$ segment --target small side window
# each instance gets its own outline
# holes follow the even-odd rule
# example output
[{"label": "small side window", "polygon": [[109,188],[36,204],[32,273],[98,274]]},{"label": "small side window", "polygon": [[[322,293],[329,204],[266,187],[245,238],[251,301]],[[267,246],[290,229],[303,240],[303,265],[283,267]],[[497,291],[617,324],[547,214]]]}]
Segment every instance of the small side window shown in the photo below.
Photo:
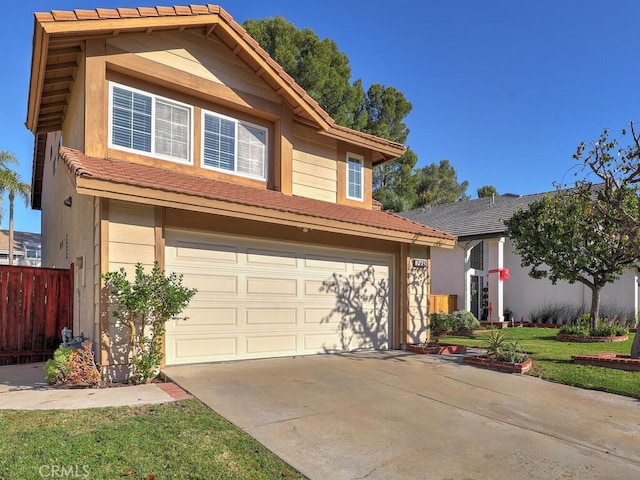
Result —
[{"label": "small side window", "polygon": [[355,200],[363,200],[363,175],[364,171],[363,166],[363,159],[354,155],[348,154],[347,157],[347,198]]}]

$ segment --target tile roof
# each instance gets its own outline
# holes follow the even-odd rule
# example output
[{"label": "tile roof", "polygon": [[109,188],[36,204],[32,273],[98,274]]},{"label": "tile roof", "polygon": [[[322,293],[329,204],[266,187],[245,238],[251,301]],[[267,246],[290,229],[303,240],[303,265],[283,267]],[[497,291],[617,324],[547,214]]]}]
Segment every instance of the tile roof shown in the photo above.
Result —
[{"label": "tile roof", "polygon": [[520,208],[525,208],[531,203],[543,197],[545,193],[520,196],[510,194],[446,204],[403,212],[399,215],[417,222],[452,234],[462,240],[466,237],[500,235],[507,231],[503,221],[509,218]]},{"label": "tile roof", "polygon": [[[295,92],[302,100],[308,104],[318,117],[323,120],[333,133],[340,137],[354,137],[383,146],[392,150],[405,150],[402,144],[338,125],[318,103],[301,87],[294,80],[246,31],[243,27],[239,24],[221,7],[211,4],[201,5],[178,6],[166,7],[161,6],[151,7],[125,8],[108,9],[102,8],[91,10],[78,9],[70,11],[53,10],[49,12],[39,12],[35,13],[36,22],[42,24],[53,22],[59,23],[64,22],[115,20],[119,19],[124,20],[167,17],[176,17],[176,23],[180,23],[180,17],[187,17],[215,15],[238,34],[257,55],[275,72],[276,76]],[[403,152],[397,152],[394,156],[399,157]]]},{"label": "tile roof", "polygon": [[77,150],[62,146],[60,150],[61,157],[74,177],[92,178],[120,184],[146,188],[243,205],[263,208],[274,211],[283,212],[394,231],[432,238],[450,242],[456,239],[451,235],[423,225],[389,212],[353,207],[297,196],[291,196],[275,191],[257,188],[145,165],[138,164],[107,158],[98,158],[87,156]]}]

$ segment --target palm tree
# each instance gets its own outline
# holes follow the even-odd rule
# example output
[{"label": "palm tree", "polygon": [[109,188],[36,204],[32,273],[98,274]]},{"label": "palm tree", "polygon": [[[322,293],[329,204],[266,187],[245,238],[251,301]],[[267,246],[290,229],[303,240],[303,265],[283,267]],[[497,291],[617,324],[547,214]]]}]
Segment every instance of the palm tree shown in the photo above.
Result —
[{"label": "palm tree", "polygon": [[[5,151],[0,151],[0,192],[9,191],[9,265],[13,265],[14,219],[14,203],[16,195],[23,198],[28,205],[31,189],[29,185],[23,182],[19,174],[5,166],[9,163],[17,164],[18,162],[14,155]],[[0,220],[2,211],[0,207]]]},{"label": "palm tree", "polygon": [[[18,165],[18,161],[14,154],[8,151],[0,151],[0,172],[8,170],[10,164]],[[0,183],[0,222],[2,219],[3,213],[2,198],[2,194],[4,191],[4,189]]]}]

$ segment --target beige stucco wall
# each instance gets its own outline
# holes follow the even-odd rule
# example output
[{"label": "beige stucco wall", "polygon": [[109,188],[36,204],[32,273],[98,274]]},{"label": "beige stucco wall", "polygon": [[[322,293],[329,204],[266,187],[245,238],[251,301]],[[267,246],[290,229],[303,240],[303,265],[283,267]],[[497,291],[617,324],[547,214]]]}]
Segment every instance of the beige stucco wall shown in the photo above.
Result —
[{"label": "beige stucco wall", "polygon": [[[429,308],[428,299],[430,283],[430,274],[428,266],[430,259],[430,248],[412,245],[409,249],[408,266],[408,278],[407,282],[408,292],[408,319],[409,323],[408,328],[409,339],[410,343],[418,343],[427,339],[429,330]],[[426,261],[427,266],[414,266],[413,260]]]},{"label": "beige stucco wall", "polygon": [[[83,151],[85,150],[84,134],[85,130],[85,81],[75,81],[72,86],[72,90],[67,108],[62,132],[63,138],[63,145]],[[84,78],[85,74],[85,67],[84,62],[80,62],[77,73],[76,78],[80,80]]]},{"label": "beige stucco wall", "polygon": [[337,202],[337,146],[335,141],[327,138],[319,137],[309,128],[297,125],[294,128],[294,145],[292,169],[292,194],[330,202]]},{"label": "beige stucco wall", "polygon": [[[133,281],[135,277],[135,267],[137,263],[142,263],[146,272],[152,267],[155,259],[155,224],[154,207],[150,206],[117,201],[109,201],[106,216],[108,220],[108,272],[114,272],[124,268],[128,279]],[[128,372],[129,354],[128,350],[129,330],[118,322],[109,312],[105,312],[102,319],[103,339],[103,356],[101,360],[104,375],[108,378],[114,380],[123,380]]]},{"label": "beige stucco wall", "polygon": [[[83,334],[92,341],[95,337],[94,326],[94,275],[92,267],[94,263],[94,250],[93,246],[94,236],[94,197],[76,194],[71,176],[58,157],[58,148],[61,132],[48,133],[43,178],[42,207],[41,223],[43,255],[42,262],[43,267],[68,269],[74,263],[74,308],[73,335]],[[71,198],[71,206],[66,206],[64,201]]]}]

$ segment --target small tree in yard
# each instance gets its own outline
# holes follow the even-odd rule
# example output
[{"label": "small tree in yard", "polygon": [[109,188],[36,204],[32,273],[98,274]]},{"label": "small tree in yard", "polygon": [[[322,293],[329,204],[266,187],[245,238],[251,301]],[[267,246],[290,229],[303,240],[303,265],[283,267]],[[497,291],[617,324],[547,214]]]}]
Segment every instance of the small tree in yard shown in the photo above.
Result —
[{"label": "small tree in yard", "polygon": [[149,383],[157,374],[163,358],[162,343],[167,321],[180,318],[178,316],[187,306],[197,290],[187,288],[182,285],[182,276],[174,273],[166,276],[164,271],[160,269],[156,261],[150,273],[145,273],[142,264],[138,263],[135,268],[135,279],[132,283],[128,278],[124,269],[103,275],[113,308],[113,316],[129,329],[129,344],[131,351],[132,379],[141,383]]},{"label": "small tree in yard", "polygon": [[592,291],[591,311],[590,315],[592,328],[596,329],[599,315],[601,289],[607,284],[614,281],[626,270],[636,266],[636,257],[628,248],[628,238],[618,224],[609,221],[596,213],[597,199],[591,198],[587,199],[572,190],[557,191],[555,195],[546,195],[541,199],[529,205],[528,210],[520,210],[505,222],[517,253],[522,257],[522,267],[530,267],[529,275],[535,278],[548,278],[554,284],[559,280],[565,280],[572,284],[579,281]]},{"label": "small tree in yard", "polygon": [[[576,191],[585,203],[589,204],[594,214],[607,224],[614,224],[625,245],[627,255],[634,258],[636,264],[640,259],[640,136],[631,122],[629,131],[622,129],[622,136],[630,139],[626,145],[621,146],[618,139],[609,140],[609,130],[604,130],[598,141],[587,144],[580,144],[574,158],[579,161],[586,172],[585,178],[577,182]],[[635,337],[631,353],[632,358],[640,358],[640,331]],[[596,185],[589,180],[595,177]]]}]

